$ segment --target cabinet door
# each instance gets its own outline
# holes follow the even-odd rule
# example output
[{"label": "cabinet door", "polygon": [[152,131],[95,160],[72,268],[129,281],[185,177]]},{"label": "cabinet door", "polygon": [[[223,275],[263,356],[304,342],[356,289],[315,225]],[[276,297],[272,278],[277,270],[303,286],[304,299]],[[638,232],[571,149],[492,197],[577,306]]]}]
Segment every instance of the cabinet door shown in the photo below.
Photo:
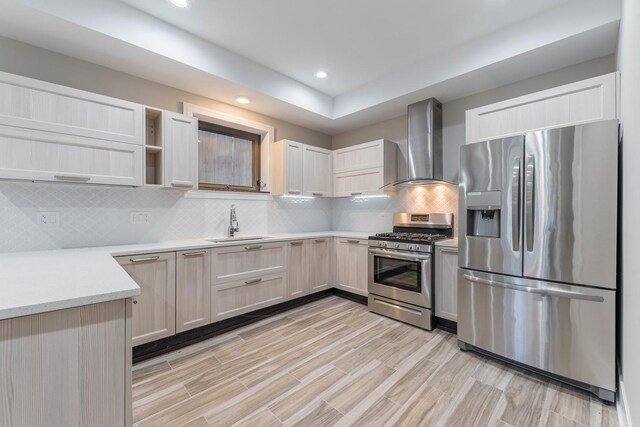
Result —
[{"label": "cabinet door", "polygon": [[384,159],[384,139],[361,144],[333,151],[333,161],[334,173],[338,173],[357,170],[383,167]]},{"label": "cabinet door", "polygon": [[287,281],[287,296],[291,299],[300,297],[309,294],[309,274],[307,252],[307,244],[303,241],[288,242],[288,258],[287,262],[288,266]]},{"label": "cabinet door", "polygon": [[141,289],[141,294],[133,298],[132,317],[132,345],[135,346],[170,336],[175,334],[175,273],[176,269],[175,252],[116,257],[116,259],[125,270],[131,276]]},{"label": "cabinet door", "polygon": [[167,187],[189,190],[198,188],[198,151],[197,122],[197,118],[175,113],[163,111],[164,158],[165,179],[164,184]]},{"label": "cabinet door", "polygon": [[310,240],[308,254],[309,275],[310,291],[311,293],[330,288],[331,286],[329,278],[330,276],[330,261],[331,239],[327,238]]},{"label": "cabinet door", "polygon": [[305,145],[303,151],[303,194],[312,196],[321,197],[330,196],[332,184],[331,151],[317,147]]},{"label": "cabinet door", "polygon": [[368,295],[368,240],[338,238],[336,242],[337,283],[337,287],[347,291],[366,296]]},{"label": "cabinet door", "polygon": [[457,248],[441,247],[436,247],[435,293],[435,316],[453,321],[457,321],[457,280],[458,258],[458,252]]},{"label": "cabinet door", "polygon": [[201,250],[179,251],[176,255],[176,332],[181,332],[211,323],[210,293],[211,289],[211,254],[210,250],[203,249]]},{"label": "cabinet door", "polygon": [[48,132],[73,136],[93,138],[100,140],[140,145],[144,144],[143,117],[143,106],[126,101],[12,74],[0,72],[0,125],[31,130]]},{"label": "cabinet door", "polygon": [[334,174],[333,195],[336,197],[345,197],[361,195],[382,194],[384,190],[381,190],[384,181],[382,168],[340,173]]},{"label": "cabinet door", "polygon": [[285,178],[284,189],[285,194],[297,195],[302,194],[303,188],[303,150],[304,144],[299,143],[292,141],[286,141],[284,149],[285,151],[285,162],[284,166],[285,170],[284,177]]},{"label": "cabinet door", "polygon": [[27,129],[0,126],[0,178],[82,183],[139,186],[143,185],[143,147],[138,145]]}]

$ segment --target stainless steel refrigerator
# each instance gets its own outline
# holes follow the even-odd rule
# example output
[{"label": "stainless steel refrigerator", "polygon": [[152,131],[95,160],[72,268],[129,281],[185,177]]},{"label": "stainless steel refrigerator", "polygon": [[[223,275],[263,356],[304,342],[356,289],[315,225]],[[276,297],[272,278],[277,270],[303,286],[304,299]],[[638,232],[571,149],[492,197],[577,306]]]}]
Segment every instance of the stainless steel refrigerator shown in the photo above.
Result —
[{"label": "stainless steel refrigerator", "polygon": [[588,390],[607,401],[614,401],[616,388],[615,352],[617,195],[618,165],[618,121],[605,121],[585,125],[533,132],[524,135],[464,145],[460,154],[459,270],[458,275],[458,340],[461,348],[490,354]]}]

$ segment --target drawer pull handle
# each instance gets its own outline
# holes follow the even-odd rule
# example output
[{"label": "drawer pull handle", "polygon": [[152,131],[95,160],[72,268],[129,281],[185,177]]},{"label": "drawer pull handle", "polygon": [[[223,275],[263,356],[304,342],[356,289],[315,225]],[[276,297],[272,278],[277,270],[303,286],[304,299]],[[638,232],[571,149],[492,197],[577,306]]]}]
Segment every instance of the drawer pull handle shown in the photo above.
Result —
[{"label": "drawer pull handle", "polygon": [[208,251],[204,250],[203,250],[201,251],[187,252],[183,253],[183,256],[188,257],[196,256],[201,255],[207,254],[205,253]]},{"label": "drawer pull handle", "polygon": [[250,281],[245,281],[245,284],[249,285],[254,284],[260,283],[262,280],[262,278],[257,278],[259,279],[248,280]]},{"label": "drawer pull handle", "polygon": [[190,188],[194,187],[194,186],[193,182],[189,181],[172,181],[171,184],[171,186],[176,187],[186,188]]},{"label": "drawer pull handle", "polygon": [[324,193],[315,192],[311,194],[314,196],[323,196]]},{"label": "drawer pull handle", "polygon": [[153,257],[135,258],[130,258],[130,262],[136,263],[141,262],[146,262],[155,261],[159,259],[161,257],[157,256],[151,256]]},{"label": "drawer pull handle", "polygon": [[287,192],[290,194],[300,194],[300,191],[296,190],[288,190]]},{"label": "drawer pull handle", "polygon": [[245,250],[256,250],[262,248],[262,245],[252,245],[248,246],[245,246]]},{"label": "drawer pull handle", "polygon": [[304,243],[301,241],[297,241],[295,242],[290,242],[290,245],[295,246],[300,246]]},{"label": "drawer pull handle", "polygon": [[323,243],[327,241],[324,239],[317,239],[316,238],[315,243]]},{"label": "drawer pull handle", "polygon": [[353,196],[362,195],[362,192],[351,192],[350,194]]},{"label": "drawer pull handle", "polygon": [[54,179],[59,181],[76,182],[86,182],[90,181],[91,177],[76,176],[72,176],[56,175],[55,174]]},{"label": "drawer pull handle", "polygon": [[361,242],[358,240],[352,239],[348,239],[347,242],[351,244],[357,244]]}]

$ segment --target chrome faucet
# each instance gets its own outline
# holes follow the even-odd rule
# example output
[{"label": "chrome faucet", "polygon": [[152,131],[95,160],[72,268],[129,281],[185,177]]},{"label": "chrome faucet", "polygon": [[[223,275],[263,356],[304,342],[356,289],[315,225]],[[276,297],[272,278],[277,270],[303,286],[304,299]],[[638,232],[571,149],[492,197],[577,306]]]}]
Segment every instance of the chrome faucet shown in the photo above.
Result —
[{"label": "chrome faucet", "polygon": [[232,204],[230,210],[230,223],[228,231],[229,233],[229,237],[233,238],[235,233],[240,231],[239,230],[239,225],[237,219],[236,213],[235,206],[236,205]]}]

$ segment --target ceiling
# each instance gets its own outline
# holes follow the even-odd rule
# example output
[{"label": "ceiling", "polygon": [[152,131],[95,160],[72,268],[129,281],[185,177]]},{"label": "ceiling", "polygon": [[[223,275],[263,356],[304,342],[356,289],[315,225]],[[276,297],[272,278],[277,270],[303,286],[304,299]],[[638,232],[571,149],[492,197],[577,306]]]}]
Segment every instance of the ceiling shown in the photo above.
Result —
[{"label": "ceiling", "polygon": [[[432,95],[447,101],[615,52],[620,15],[619,0],[400,0],[393,1],[345,0],[306,1],[300,0],[190,0],[190,7],[180,10],[165,0],[1,0],[3,13],[0,18],[0,35],[8,37],[232,104],[239,94],[253,98],[249,109],[333,134],[404,113],[408,104]],[[329,77],[321,81],[313,75],[319,68],[328,71]]]}]

